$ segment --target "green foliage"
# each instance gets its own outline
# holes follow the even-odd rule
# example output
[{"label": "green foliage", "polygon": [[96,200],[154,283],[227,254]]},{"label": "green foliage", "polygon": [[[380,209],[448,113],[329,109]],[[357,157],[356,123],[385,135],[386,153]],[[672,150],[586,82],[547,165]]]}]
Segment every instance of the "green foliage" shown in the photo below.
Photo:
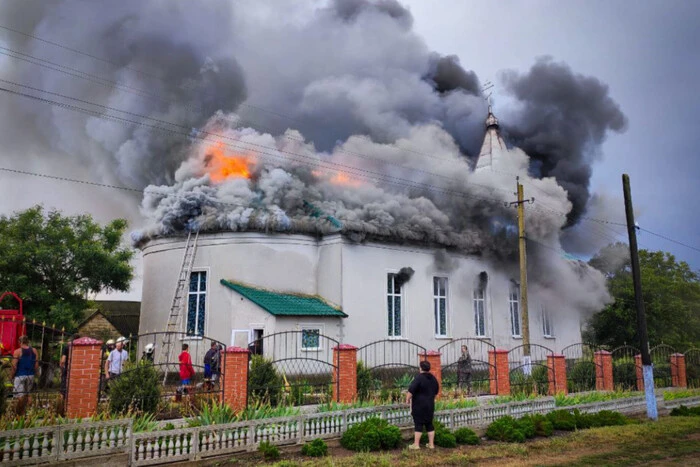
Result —
[{"label": "green foliage", "polygon": [[536,435],[536,426],[534,421],[530,416],[525,416],[516,420],[518,429],[522,432],[527,439],[533,439]]},{"label": "green foliage", "polygon": [[[662,342],[676,348],[688,348],[700,342],[700,276],[683,261],[678,262],[672,254],[658,251],[639,250],[639,256],[643,297],[648,327],[648,340],[652,342]],[[638,342],[633,282],[629,263],[627,245],[618,243],[604,248],[588,263],[604,272],[608,278],[608,286],[614,301],[590,319],[586,333],[586,338],[597,344],[607,345],[614,348],[632,342]]]},{"label": "green foliage", "polygon": [[635,390],[637,385],[637,380],[636,365],[632,358],[622,358],[613,362],[613,380],[616,386],[626,390]]},{"label": "green foliage", "polygon": [[326,443],[321,439],[316,439],[311,442],[304,444],[301,451],[303,455],[306,455],[312,457],[322,457],[327,455],[328,451],[328,447]]},{"label": "green foliage", "polygon": [[203,404],[198,415],[196,417],[188,419],[188,426],[204,426],[222,424],[232,423],[239,420],[231,407],[224,403],[221,403],[217,401],[213,401],[209,404]]},{"label": "green foliage", "polygon": [[4,415],[7,409],[8,399],[12,392],[12,387],[10,384],[9,378],[3,368],[0,368],[0,419]]},{"label": "green foliage", "polygon": [[686,406],[682,405],[673,409],[670,413],[671,416],[700,416],[700,406],[690,408]]},{"label": "green foliage", "polygon": [[573,406],[583,404],[612,400],[621,398],[632,397],[639,395],[639,392],[621,391],[616,391],[612,392],[591,392],[583,394],[571,394],[573,395],[558,394],[554,396],[556,406],[564,407],[565,406]]},{"label": "green foliage", "polygon": [[520,419],[521,423],[526,419],[530,420],[534,424],[535,430],[535,436],[542,437],[548,437],[552,435],[554,430],[552,423],[545,416],[541,414],[534,414],[530,415],[526,415]]},{"label": "green foliage", "polygon": [[544,395],[548,394],[549,388],[549,384],[548,367],[541,365],[533,365],[531,375],[527,375],[520,369],[511,372],[510,377],[511,387],[514,395],[521,394],[527,395],[534,394]]},{"label": "green foliage", "polygon": [[347,430],[343,435],[340,442],[343,447],[350,450],[359,452],[374,451],[382,449],[391,449],[397,447],[401,441],[401,433],[398,427],[391,425],[385,420],[377,418],[370,418],[362,422],[354,425]]},{"label": "green foliage", "polygon": [[662,398],[666,401],[675,400],[685,398],[692,397],[700,395],[700,389],[683,389],[681,390],[665,391]]},{"label": "green foliage", "polygon": [[280,456],[280,452],[278,447],[274,445],[267,441],[259,443],[258,451],[262,454],[265,460],[277,460]]},{"label": "green foliage", "polygon": [[481,438],[471,429],[466,427],[462,427],[454,431],[455,441],[456,439],[457,444],[464,445],[477,445],[481,443]]},{"label": "green foliage", "polygon": [[136,364],[127,364],[123,373],[119,376],[109,381],[109,409],[114,414],[122,414],[132,411],[150,413],[155,413],[160,403],[161,393],[161,382],[158,373],[153,364],[143,362]]},{"label": "green foliage", "polygon": [[145,413],[131,418],[133,418],[133,432],[146,432],[155,431],[158,427],[158,423],[155,418],[155,414],[149,413]]},{"label": "green foliage", "polygon": [[414,378],[414,374],[409,373],[405,373],[399,377],[394,379],[394,382],[393,387],[395,388],[404,389],[408,389],[409,385],[410,385]]},{"label": "green foliage", "polygon": [[567,377],[571,386],[569,389],[574,392],[583,391],[592,391],[596,389],[596,373],[595,364],[591,361],[578,361],[573,366]]},{"label": "green foliage", "polygon": [[360,360],[357,364],[357,389],[358,399],[361,401],[365,401],[369,399],[373,391],[377,390],[381,385],[381,383],[373,377],[371,370],[365,367],[363,363]]},{"label": "green foliage", "polygon": [[164,425],[163,430],[166,431],[174,430],[175,429],[175,425],[173,423],[169,422]]},{"label": "green foliage", "polygon": [[31,318],[71,329],[83,318],[82,313],[87,307],[86,294],[107,290],[127,291],[133,274],[130,262],[134,250],[120,245],[127,223],[124,219],[117,219],[102,227],[88,215],[64,216],[57,210],[46,211],[39,205],[27,210],[15,213],[11,217],[0,216],[0,290],[10,290],[19,294],[24,301],[24,314]]},{"label": "green foliage", "polygon": [[568,431],[572,431],[576,429],[576,418],[570,411],[566,410],[557,410],[552,412],[551,412],[546,415],[547,419],[552,423],[554,429],[559,430]]},{"label": "green foliage", "polygon": [[523,433],[517,420],[510,416],[505,416],[496,420],[489,425],[486,431],[486,436],[491,440],[511,442],[524,442],[526,438],[525,434]]},{"label": "green foliage", "polygon": [[461,399],[450,399],[448,400],[442,399],[435,401],[435,411],[448,410],[466,408],[477,407],[479,404],[477,400],[473,399],[459,398]]},{"label": "green foliage", "polygon": [[586,414],[576,409],[572,412],[565,410],[558,410],[550,413],[546,416],[556,430],[572,431],[578,429],[584,429],[596,427],[613,426],[628,424],[628,419],[620,413],[611,411],[604,410],[597,413]]},{"label": "green foliage", "polygon": [[528,400],[534,400],[539,398],[540,396],[536,394],[520,392],[517,392],[513,394],[508,396],[497,396],[489,400],[489,404],[493,405],[504,404],[512,402],[520,402]]},{"label": "green foliage", "polygon": [[593,426],[601,427],[604,426],[619,426],[628,424],[628,420],[625,416],[618,412],[604,410],[592,415],[595,417],[593,422]]},{"label": "green foliage", "polygon": [[274,406],[280,402],[283,384],[283,379],[272,362],[260,355],[253,355],[251,359],[249,381],[249,387],[254,398],[260,401],[264,401]]},{"label": "green foliage", "polygon": [[[457,444],[455,435],[440,422],[434,419],[433,426],[434,424],[435,433],[434,444],[440,447],[449,448],[454,448]],[[427,444],[428,442],[428,438],[427,433],[424,428],[421,438],[420,442]]]}]

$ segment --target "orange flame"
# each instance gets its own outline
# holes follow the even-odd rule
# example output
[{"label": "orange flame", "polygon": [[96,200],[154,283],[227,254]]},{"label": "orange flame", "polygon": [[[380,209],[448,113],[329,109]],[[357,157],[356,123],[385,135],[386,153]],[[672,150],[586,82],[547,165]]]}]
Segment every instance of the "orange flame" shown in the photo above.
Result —
[{"label": "orange flame", "polygon": [[215,183],[219,183],[231,178],[251,178],[251,166],[253,162],[249,156],[236,154],[234,155],[227,154],[224,150],[223,145],[220,143],[209,148],[205,158],[205,164],[210,175],[210,179]]},{"label": "orange flame", "polygon": [[313,170],[312,173],[316,178],[322,179],[331,183],[335,185],[347,186],[352,187],[360,187],[363,183],[359,180],[345,173],[340,171],[336,172],[327,172],[320,170]]}]

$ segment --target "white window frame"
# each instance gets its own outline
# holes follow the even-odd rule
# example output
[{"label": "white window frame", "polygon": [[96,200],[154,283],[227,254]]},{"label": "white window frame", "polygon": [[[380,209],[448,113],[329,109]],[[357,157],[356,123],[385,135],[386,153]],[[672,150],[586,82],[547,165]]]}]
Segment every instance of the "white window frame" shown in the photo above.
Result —
[{"label": "white window frame", "polygon": [[[301,339],[300,346],[301,351],[306,352],[318,352],[323,350],[323,346],[321,345],[321,341],[320,336],[324,335],[324,326],[321,324],[308,323],[310,324],[302,324],[300,327],[301,332],[300,339]],[[303,332],[309,330],[317,330],[319,335],[319,347],[311,347],[307,348],[303,347]]]},{"label": "white window frame", "polygon": [[[386,273],[384,284],[384,290],[385,304],[387,315],[387,320],[391,315],[392,319],[391,333],[387,328],[387,336],[391,339],[403,339],[405,334],[404,309],[405,309],[404,296],[404,291],[403,284],[400,288],[400,292],[397,294],[392,291],[391,294],[387,289],[389,276],[393,276],[393,281],[399,273],[390,271]],[[394,318],[395,312],[393,306],[395,297],[399,297],[400,308],[399,319],[400,333],[396,335],[392,333],[395,328]],[[388,308],[387,300],[390,296],[392,298],[392,310]],[[388,321],[384,325],[388,325]]]},{"label": "white window frame", "polygon": [[[474,330],[476,337],[487,337],[487,302],[486,298],[487,294],[487,285],[483,287],[478,284],[473,291],[472,303],[473,305],[475,329]],[[481,303],[481,319],[479,319],[479,309],[478,304]],[[480,328],[483,329],[483,333],[480,333]],[[479,298],[479,292],[481,296]]]},{"label": "white window frame", "polygon": [[[433,308],[435,336],[437,338],[447,338],[449,335],[449,298],[448,300],[449,292],[448,288],[449,286],[449,282],[448,277],[442,276],[433,276]],[[440,309],[439,304],[441,300],[444,300],[445,328],[443,333],[438,332],[440,323],[439,311]],[[436,294],[436,281],[444,281],[444,295],[440,295],[440,288],[439,286]]]},{"label": "white window frame", "polygon": [[548,338],[555,338],[552,328],[551,320],[551,316],[546,307],[543,304],[541,307],[541,313],[542,323],[543,337]]},{"label": "white window frame", "polygon": [[[511,282],[509,289],[508,298],[511,327],[511,334],[513,338],[522,338],[522,315],[520,305],[520,292],[518,283]],[[517,330],[515,329],[517,324]]]},{"label": "white window frame", "polygon": [[[210,290],[210,273],[209,268],[192,270],[188,281],[186,287],[187,292],[185,306],[184,333],[185,333],[184,340],[192,340],[201,339],[206,335],[207,319],[209,314],[208,309],[209,301],[207,300],[207,296]],[[195,334],[187,334],[189,314],[189,298],[191,294],[198,294],[197,305],[197,315],[199,312],[199,296],[204,295],[204,330],[203,328],[199,334],[197,329],[198,323],[198,316],[195,317]],[[204,273],[206,278],[205,283],[205,291],[203,292],[199,290],[195,292],[191,292],[189,289],[192,274],[198,274],[200,273]],[[197,281],[199,289],[200,281]]]}]

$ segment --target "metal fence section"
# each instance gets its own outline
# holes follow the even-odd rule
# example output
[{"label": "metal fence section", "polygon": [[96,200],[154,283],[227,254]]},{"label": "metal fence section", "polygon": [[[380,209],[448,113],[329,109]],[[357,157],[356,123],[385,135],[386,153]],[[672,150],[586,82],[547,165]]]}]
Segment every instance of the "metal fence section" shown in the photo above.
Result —
[{"label": "metal fence section", "polygon": [[552,349],[536,344],[529,344],[529,355],[526,355],[527,345],[521,345],[511,349],[508,353],[510,385],[512,393],[539,394],[546,395],[549,391],[549,383],[550,379],[554,380],[554,372],[549,368],[547,357],[555,354]]},{"label": "metal fence section", "polygon": [[636,347],[625,345],[616,348],[612,350],[613,375],[614,385],[616,389],[629,390],[637,390],[637,366],[635,358],[640,352]]},{"label": "metal fence section", "polygon": [[418,372],[419,361],[427,359],[427,349],[419,344],[403,339],[386,339],[367,344],[358,349],[358,361],[362,363],[363,368],[370,372],[372,381],[369,390],[372,396],[377,396],[383,400],[396,402],[401,399],[401,391],[407,389],[414,377]]},{"label": "metal fence section", "polygon": [[489,394],[491,380],[497,384],[497,373],[494,365],[489,362],[489,351],[495,350],[495,346],[485,340],[474,338],[459,338],[442,345],[438,350],[441,354],[443,392],[447,390],[454,390],[469,395],[476,395]]},{"label": "metal fence section", "polygon": [[[132,403],[134,408],[158,406],[158,416],[168,418],[181,412],[181,404],[191,401],[191,397],[183,400],[183,396],[199,395],[199,399],[207,399],[218,400],[222,392],[221,379],[223,375],[221,351],[226,348],[223,342],[204,336],[192,336],[182,332],[159,332],[130,336],[123,348],[129,353],[120,375],[107,378],[108,369],[106,369],[108,356],[114,349],[103,345],[103,350],[100,368],[100,380],[99,401],[109,402],[111,388],[118,384],[118,380],[131,380],[143,377],[143,365],[151,365],[157,375],[158,380],[152,384],[160,385],[160,395],[157,401],[136,400]],[[194,373],[186,384],[181,380],[180,372],[181,366],[185,369],[186,365],[180,361],[180,354],[185,352],[182,344],[186,344]],[[169,356],[162,349],[162,343],[167,337],[176,342],[178,351]],[[214,356],[214,362],[205,363],[205,358],[210,351],[209,358]],[[170,411],[174,414],[165,413]]]},{"label": "metal fence section", "polygon": [[693,388],[700,388],[700,348],[690,348],[684,353],[686,368],[686,378],[688,387]]},{"label": "metal fence section", "polygon": [[595,356],[595,352],[602,350],[599,346],[587,343],[576,343],[563,348],[561,353],[564,355],[566,364],[567,390],[572,393],[579,392],[592,391],[596,389],[596,372],[599,371],[601,375],[606,378],[601,366],[596,363]]},{"label": "metal fence section", "polygon": [[663,344],[650,348],[650,356],[652,361],[655,386],[659,388],[671,387],[672,385],[671,355],[676,353],[675,349],[669,345]]},{"label": "metal fence section", "polygon": [[336,380],[335,376],[339,363],[339,354],[334,354],[333,349],[340,344],[337,340],[321,334],[314,330],[302,330],[300,331],[288,331],[267,335],[253,341],[250,345],[255,351],[251,358],[248,379],[248,404],[269,403],[273,406],[283,402],[293,405],[317,404],[331,401],[335,384],[336,401],[339,394],[340,381]]}]

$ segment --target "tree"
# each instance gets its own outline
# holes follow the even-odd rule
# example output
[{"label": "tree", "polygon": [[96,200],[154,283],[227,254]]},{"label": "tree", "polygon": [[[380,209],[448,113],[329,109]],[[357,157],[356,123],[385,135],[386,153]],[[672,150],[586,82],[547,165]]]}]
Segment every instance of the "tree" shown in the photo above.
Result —
[{"label": "tree", "polygon": [[71,329],[82,317],[82,312],[87,306],[87,294],[107,290],[127,291],[133,275],[130,261],[133,255],[133,249],[122,246],[121,239],[128,223],[123,219],[116,219],[102,227],[88,215],[64,216],[57,210],[45,212],[42,206],[36,206],[25,211],[14,213],[11,217],[0,216],[0,291],[8,290],[16,292],[24,301],[25,315],[30,318]]},{"label": "tree", "polygon": [[[662,343],[681,349],[700,344],[700,276],[683,261],[677,262],[674,256],[667,252],[640,250],[639,255],[642,286],[642,294],[645,307],[649,340],[652,346]],[[588,263],[592,266],[596,267],[607,275],[609,289],[614,301],[589,320],[586,337],[595,343],[614,347],[626,344],[638,346],[638,342],[634,290],[628,249],[626,245],[619,243],[606,247]]]}]

